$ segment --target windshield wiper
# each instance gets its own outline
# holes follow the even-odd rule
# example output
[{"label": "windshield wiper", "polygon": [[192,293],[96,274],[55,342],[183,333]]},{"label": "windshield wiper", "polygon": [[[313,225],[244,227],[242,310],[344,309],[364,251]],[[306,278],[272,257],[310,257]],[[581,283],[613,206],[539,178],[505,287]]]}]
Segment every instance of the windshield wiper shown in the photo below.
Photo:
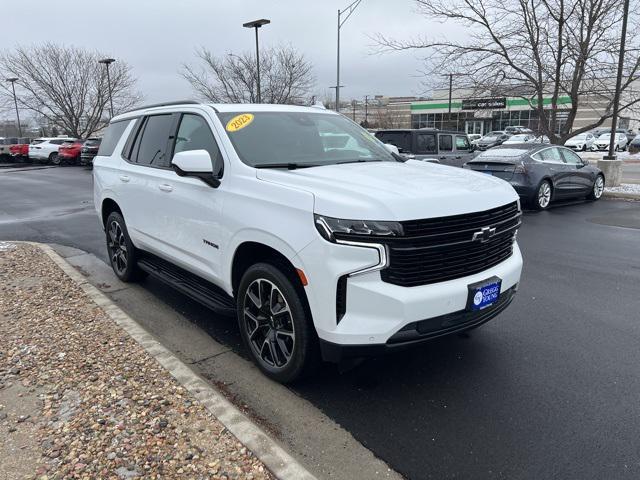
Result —
[{"label": "windshield wiper", "polygon": [[319,164],[303,163],[265,163],[261,164],[253,165],[253,167],[258,169],[267,168],[285,168],[289,170],[293,170],[299,168],[306,168],[320,166]]}]

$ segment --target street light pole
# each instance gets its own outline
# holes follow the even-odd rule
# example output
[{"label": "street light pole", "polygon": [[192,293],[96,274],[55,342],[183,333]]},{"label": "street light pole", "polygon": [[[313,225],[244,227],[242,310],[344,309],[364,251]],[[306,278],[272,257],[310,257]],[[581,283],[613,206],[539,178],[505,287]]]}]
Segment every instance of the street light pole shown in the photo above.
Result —
[{"label": "street light pole", "polygon": [[109,98],[110,106],[110,116],[113,117],[114,115],[113,105],[112,98],[112,87],[110,79],[110,72],[109,68],[111,63],[115,62],[115,59],[111,58],[100,59],[98,63],[105,64],[106,68],[108,87]]},{"label": "street light pole", "polygon": [[[358,6],[362,0],[355,0],[345,9],[341,11],[340,9],[338,10],[337,21],[337,69],[336,92],[336,111],[339,112],[340,108],[340,38],[340,32],[341,28]],[[346,12],[346,17],[341,20],[341,15],[345,14]]]},{"label": "street light pole", "polygon": [[259,44],[259,40],[258,29],[265,25],[270,23],[270,20],[266,19],[260,19],[250,22],[244,23],[242,27],[249,28],[254,28],[255,30],[256,57],[257,76],[256,75],[257,83],[257,103],[261,103],[261,96],[260,73]]},{"label": "street light pole", "polygon": [[5,79],[9,82],[11,81],[13,94],[16,113],[19,137],[22,137],[21,125],[20,121],[19,112],[17,101],[17,98],[15,90],[15,82],[19,79],[16,77],[13,77]]},{"label": "street light pole", "polygon": [[604,160],[616,160],[616,156],[614,150],[616,132],[618,116],[620,95],[624,63],[625,46],[625,42],[627,27],[627,20],[629,8],[629,0],[625,0],[623,10],[622,27],[617,75],[616,84],[616,89],[614,94],[612,122],[608,155]]}]

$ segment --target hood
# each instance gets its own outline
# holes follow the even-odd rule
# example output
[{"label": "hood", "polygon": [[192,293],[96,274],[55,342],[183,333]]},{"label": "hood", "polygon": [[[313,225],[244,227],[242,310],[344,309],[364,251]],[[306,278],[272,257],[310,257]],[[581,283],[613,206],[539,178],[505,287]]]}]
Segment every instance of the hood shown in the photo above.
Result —
[{"label": "hood", "polygon": [[372,220],[393,220],[397,221],[462,214],[489,209],[515,201],[518,197],[513,188],[506,182],[488,175],[458,168],[414,160],[403,162],[379,162],[332,165],[294,170],[274,169],[257,169],[258,179],[309,192],[314,195],[314,213],[340,218]]}]

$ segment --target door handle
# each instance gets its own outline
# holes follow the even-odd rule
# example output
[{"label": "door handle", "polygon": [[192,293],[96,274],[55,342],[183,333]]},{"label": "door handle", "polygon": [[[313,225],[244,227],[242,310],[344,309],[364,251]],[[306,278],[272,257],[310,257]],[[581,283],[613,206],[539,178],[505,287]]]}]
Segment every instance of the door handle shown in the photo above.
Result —
[{"label": "door handle", "polygon": [[173,186],[169,184],[161,184],[157,187],[162,191],[169,192],[173,191]]},{"label": "door handle", "polygon": [[119,177],[122,182],[126,182],[125,183],[130,181],[130,177],[126,175],[120,175]]}]

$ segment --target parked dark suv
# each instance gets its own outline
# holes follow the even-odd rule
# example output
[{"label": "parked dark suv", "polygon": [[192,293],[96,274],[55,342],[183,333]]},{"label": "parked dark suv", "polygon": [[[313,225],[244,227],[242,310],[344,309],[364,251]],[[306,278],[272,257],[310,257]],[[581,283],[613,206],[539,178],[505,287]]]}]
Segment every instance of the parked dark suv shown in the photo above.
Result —
[{"label": "parked dark suv", "polygon": [[102,140],[101,138],[88,138],[84,143],[81,150],[81,154],[80,165],[92,165],[93,159],[97,154],[100,145]]},{"label": "parked dark suv", "polygon": [[381,130],[375,133],[376,138],[383,142],[396,146],[400,154],[408,158],[438,162],[447,165],[460,167],[474,156],[474,149],[465,133],[445,130],[425,129],[395,129],[391,130]]}]

